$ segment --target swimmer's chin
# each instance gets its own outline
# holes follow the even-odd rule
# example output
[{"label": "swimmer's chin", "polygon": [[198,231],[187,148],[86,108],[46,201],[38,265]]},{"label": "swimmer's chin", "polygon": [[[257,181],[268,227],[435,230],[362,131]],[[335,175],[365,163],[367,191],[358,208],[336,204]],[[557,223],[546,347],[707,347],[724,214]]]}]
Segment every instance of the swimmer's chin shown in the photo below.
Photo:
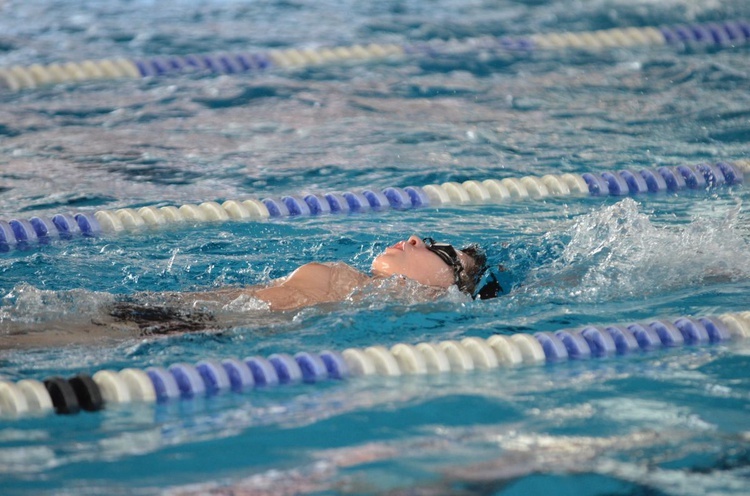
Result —
[{"label": "swimmer's chin", "polygon": [[383,268],[378,265],[376,259],[372,265],[370,271],[372,275],[372,278],[379,279],[386,278],[394,275],[393,272],[387,270]]}]

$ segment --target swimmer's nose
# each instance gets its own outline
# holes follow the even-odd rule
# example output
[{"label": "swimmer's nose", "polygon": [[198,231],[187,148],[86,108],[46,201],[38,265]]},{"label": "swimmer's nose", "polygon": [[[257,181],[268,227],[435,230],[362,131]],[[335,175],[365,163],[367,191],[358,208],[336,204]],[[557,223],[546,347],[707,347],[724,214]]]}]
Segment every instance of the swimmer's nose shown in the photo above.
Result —
[{"label": "swimmer's nose", "polygon": [[413,235],[408,238],[407,243],[415,247],[419,247],[424,245],[424,243],[421,238],[415,235]]}]

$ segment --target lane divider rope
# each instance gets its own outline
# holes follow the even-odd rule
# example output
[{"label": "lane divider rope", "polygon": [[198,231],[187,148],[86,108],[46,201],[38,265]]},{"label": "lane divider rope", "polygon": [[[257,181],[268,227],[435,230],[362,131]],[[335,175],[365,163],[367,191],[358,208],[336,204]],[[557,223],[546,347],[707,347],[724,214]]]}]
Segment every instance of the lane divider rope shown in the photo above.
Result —
[{"label": "lane divider rope", "polygon": [[0,252],[49,242],[53,240],[124,232],[148,227],[154,229],[184,224],[233,220],[262,220],[273,218],[376,211],[392,208],[398,210],[446,205],[462,205],[495,203],[532,198],[543,199],[552,196],[590,195],[599,196],[609,195],[616,196],[688,190],[704,190],[725,185],[740,185],[744,180],[744,174],[750,171],[750,161],[736,161],[686,165],[595,173],[530,176],[479,181],[450,182],[421,186],[389,187],[379,191],[372,189],[339,193],[292,195],[276,198],[229,200],[220,204],[214,201],[176,206],[146,206],[136,209],[101,210],[94,213],[58,214],[51,217],[37,216],[27,219],[0,220]]},{"label": "lane divider rope", "polygon": [[138,78],[190,73],[229,74],[263,71],[274,68],[292,68],[340,62],[360,62],[412,55],[425,56],[438,56],[442,54],[481,50],[503,50],[522,53],[538,50],[583,49],[603,49],[621,47],[695,44],[708,46],[727,47],[741,45],[750,40],[750,23],[743,20],[721,22],[655,27],[632,27],[572,33],[568,32],[529,35],[525,37],[483,37],[400,44],[378,44],[279,50],[255,53],[226,53],[132,59],[120,58],[44,65],[16,66],[0,69],[0,86],[13,91],[58,83],[103,79]]},{"label": "lane divider rope", "polygon": [[362,376],[395,376],[485,371],[501,368],[642,353],[672,347],[733,342],[750,337],[750,310],[707,317],[681,317],[673,320],[659,319],[622,325],[587,326],[553,332],[519,333],[511,335],[494,335],[486,339],[476,337],[415,344],[399,343],[390,347],[375,345],[364,348],[349,348],[341,352],[327,350],[320,353],[302,352],[294,354],[276,353],[267,357],[253,356],[241,360],[235,358],[201,360],[195,364],[177,363],[166,367],[152,366],[145,369],[129,368],[119,371],[104,369],[90,375],[82,373],[68,379],[56,376],[42,380],[0,381],[0,417],[16,418],[25,414],[43,414],[53,410],[59,414],[75,414],[82,410],[93,412],[114,404],[134,402],[162,402],[199,397],[209,398],[231,391],[240,393],[259,388]]}]

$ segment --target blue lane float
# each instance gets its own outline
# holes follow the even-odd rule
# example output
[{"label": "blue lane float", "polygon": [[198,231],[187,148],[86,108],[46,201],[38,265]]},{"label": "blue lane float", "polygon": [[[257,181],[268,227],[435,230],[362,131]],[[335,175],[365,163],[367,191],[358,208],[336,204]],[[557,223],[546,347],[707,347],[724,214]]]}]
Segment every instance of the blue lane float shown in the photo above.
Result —
[{"label": "blue lane float", "polygon": [[566,330],[555,331],[555,336],[563,343],[570,359],[588,359],[591,355],[591,349],[586,340],[582,338],[579,334]]},{"label": "blue lane float", "polygon": [[633,352],[639,350],[639,345],[637,340],[630,330],[626,328],[618,326],[610,326],[605,328],[605,330],[610,336],[615,344],[616,352],[619,354],[624,354]]},{"label": "blue lane float", "polygon": [[658,333],[649,326],[644,326],[640,324],[632,324],[627,327],[634,336],[640,348],[646,350],[652,350],[663,345]]},{"label": "blue lane float", "polygon": [[590,326],[584,328],[578,332],[586,341],[590,348],[592,356],[603,357],[613,355],[618,351],[613,338],[607,333],[598,327]]},{"label": "blue lane float", "polygon": [[320,358],[326,368],[329,377],[333,379],[346,379],[349,375],[349,369],[347,364],[341,355],[336,352],[327,350],[320,353]]},{"label": "blue lane float", "polygon": [[156,207],[148,206],[137,209],[100,210],[94,213],[58,214],[51,217],[35,216],[28,220],[22,219],[0,220],[0,251],[48,243],[52,240],[117,233],[145,228],[157,229],[180,225],[191,226],[196,223],[235,220],[263,220],[334,214],[361,214],[391,209],[399,211],[448,205],[470,205],[574,195],[611,196],[638,195],[648,193],[676,193],[689,190],[700,191],[710,188],[741,185],[744,181],[744,172],[750,170],[750,161],[737,161],[684,165],[593,173],[552,175],[466,181],[421,186],[389,187],[379,190],[372,188],[320,194],[286,195],[279,198],[270,197],[261,199],[229,200],[221,204],[211,201],[195,205]]},{"label": "blue lane float", "polygon": [[569,356],[567,349],[562,340],[555,334],[548,332],[540,332],[533,335],[540,343],[548,361],[560,361],[567,360]]},{"label": "blue lane float", "polygon": [[102,231],[94,213],[78,213],[73,216],[66,214],[57,214],[50,218],[42,216],[36,216],[29,219],[12,219],[8,221],[0,221],[0,251],[7,251],[12,248],[21,247],[27,247],[38,244],[43,244],[55,239],[70,239],[77,236],[99,236]]},{"label": "blue lane float", "polygon": [[649,191],[653,193],[667,191],[667,185],[666,181],[662,175],[656,171],[649,169],[644,169],[640,171],[640,174],[646,183]]},{"label": "blue lane float", "polygon": [[466,373],[521,365],[534,366],[577,360],[601,359],[617,356],[624,357],[682,346],[703,346],[736,342],[750,337],[750,311],[707,317],[680,317],[674,320],[660,319],[624,325],[592,326],[531,334],[495,335],[487,339],[469,337],[459,341],[426,342],[414,345],[399,343],[389,348],[380,345],[347,349],[341,352],[327,350],[317,353],[305,351],[294,354],[275,353],[266,358],[255,356],[241,360],[208,358],[195,364],[179,363],[166,367],[152,366],[142,370],[129,368],[119,372],[104,369],[90,376],[83,373],[68,379],[55,376],[41,381],[26,379],[18,382],[0,381],[0,416],[11,418],[30,412],[42,412],[52,408],[59,414],[74,414],[82,410],[94,412],[112,404],[132,401],[165,402],[201,397],[210,398],[232,391],[239,393],[268,387],[310,384],[359,376],[396,376],[435,373]]},{"label": "blue lane float", "polygon": [[309,205],[310,211],[312,215],[325,215],[331,213],[331,205],[328,200],[317,195],[309,194],[304,197],[304,201]]},{"label": "blue lane float", "polygon": [[275,367],[265,358],[257,356],[245,359],[245,362],[253,374],[254,382],[257,386],[273,386],[279,384],[279,377]]},{"label": "blue lane float", "polygon": [[697,24],[693,24],[669,27],[665,26],[661,27],[660,30],[667,44],[692,43],[700,43],[713,44],[723,46],[728,46],[734,43],[741,43],[750,39],[750,23],[741,20],[734,22]]},{"label": "blue lane float", "polygon": [[187,398],[204,395],[207,389],[206,384],[194,365],[182,363],[178,363],[170,366],[168,370],[174,377],[182,397]]},{"label": "blue lane float", "polygon": [[280,384],[296,383],[302,381],[303,374],[298,364],[294,358],[287,354],[281,353],[268,356],[268,361],[272,364],[276,371]]},{"label": "blue lane float", "polygon": [[230,383],[231,389],[236,392],[240,392],[247,389],[254,387],[255,381],[252,373],[248,365],[240,360],[231,358],[225,359],[221,362],[224,368]]},{"label": "blue lane float", "polygon": [[298,364],[305,382],[315,382],[327,379],[329,375],[329,372],[321,356],[307,352],[300,352],[294,355],[294,358]]},{"label": "blue lane float", "polygon": [[684,342],[688,344],[705,344],[709,342],[709,337],[708,332],[703,324],[693,319],[685,318],[677,319],[674,324],[680,331],[682,333]]},{"label": "blue lane float", "polygon": [[682,346],[685,341],[682,334],[673,323],[665,320],[651,322],[650,326],[657,334],[663,346],[670,347]]},{"label": "blue lane float", "polygon": [[222,364],[212,360],[204,360],[196,364],[196,368],[206,386],[206,390],[209,394],[213,394],[230,389],[232,385],[227,371]]},{"label": "blue lane float", "polygon": [[181,393],[175,378],[172,374],[163,368],[159,367],[148,367],[145,371],[152,383],[153,388],[155,392],[155,398],[159,401],[163,402],[174,399],[179,398]]}]

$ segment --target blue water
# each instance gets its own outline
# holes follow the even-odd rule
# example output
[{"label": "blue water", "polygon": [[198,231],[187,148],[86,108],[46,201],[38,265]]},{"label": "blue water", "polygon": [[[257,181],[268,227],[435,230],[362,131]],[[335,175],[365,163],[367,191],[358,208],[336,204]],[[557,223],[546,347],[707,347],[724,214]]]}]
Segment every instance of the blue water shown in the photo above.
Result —
[{"label": "blue water", "polygon": [[[622,198],[565,198],[255,222],[229,222],[58,242],[0,254],[0,331],[26,326],[38,339],[39,347],[0,350],[0,378],[15,380],[231,357],[452,339],[747,310],[750,285],[750,222],[747,185]],[[260,74],[91,82],[0,94],[0,218],[292,194],[628,168],[750,158],[750,62],[748,45],[734,48],[658,47],[525,54],[475,53],[368,64],[343,64]],[[746,494],[750,474],[749,345],[734,342],[611,358],[444,376],[361,379],[289,386],[160,405],[131,404],[78,415],[0,419],[0,491],[4,494],[519,494]],[[406,42],[491,35],[516,35],[750,18],[747,2],[638,1],[480,2],[441,1],[337,2],[69,2],[0,2],[0,65],[329,45]],[[257,308],[234,313],[206,332],[143,339],[115,333],[103,340],[84,340],[76,328],[113,296],[146,291],[189,291],[264,283],[310,261],[344,261],[365,272],[376,253],[413,233],[455,243],[480,242],[493,264],[504,264],[503,282],[510,294],[491,301],[473,301],[453,291],[432,302],[409,287],[373,288],[359,300],[273,315]],[[75,344],[43,346],[61,332]]]}]

